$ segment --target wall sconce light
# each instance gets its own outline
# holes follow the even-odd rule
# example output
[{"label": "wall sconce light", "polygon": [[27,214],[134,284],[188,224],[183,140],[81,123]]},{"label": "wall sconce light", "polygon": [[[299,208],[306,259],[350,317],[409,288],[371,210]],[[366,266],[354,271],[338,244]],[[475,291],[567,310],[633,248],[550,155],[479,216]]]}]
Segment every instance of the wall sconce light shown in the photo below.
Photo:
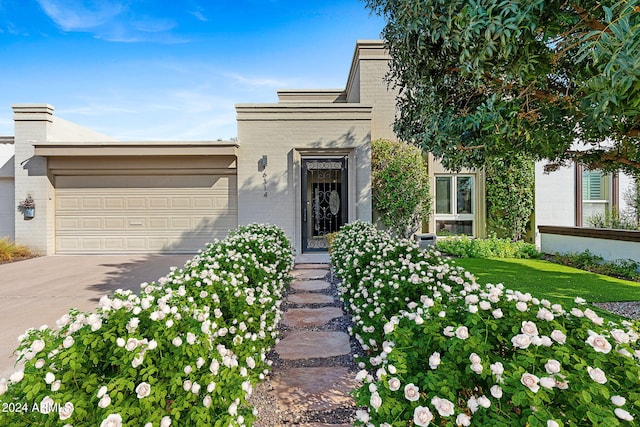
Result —
[{"label": "wall sconce light", "polygon": [[263,155],[261,159],[258,160],[258,170],[260,171],[264,171],[268,163],[267,159],[267,155]]}]

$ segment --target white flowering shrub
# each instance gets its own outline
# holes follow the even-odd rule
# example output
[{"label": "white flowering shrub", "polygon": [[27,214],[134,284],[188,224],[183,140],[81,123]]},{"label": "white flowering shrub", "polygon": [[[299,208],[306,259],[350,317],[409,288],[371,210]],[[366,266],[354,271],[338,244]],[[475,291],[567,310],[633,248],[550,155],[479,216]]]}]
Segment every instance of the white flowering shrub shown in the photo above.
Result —
[{"label": "white flowering shrub", "polygon": [[[574,307],[566,307],[496,285],[482,286],[461,269],[447,266],[447,262],[435,252],[421,252],[410,244],[389,238],[385,244],[378,241],[374,247],[363,244],[354,234],[361,234],[369,226],[358,224],[338,234],[332,260],[337,272],[343,271],[356,277],[355,281],[344,280],[340,288],[346,305],[354,314],[353,334],[360,340],[366,353],[360,360],[362,370],[357,376],[365,382],[356,392],[357,403],[367,408],[358,412],[358,426],[425,426],[431,424],[442,426],[522,426],[635,425],[640,409],[640,347],[637,323],[606,321],[579,299]],[[356,275],[352,269],[356,258],[368,261]],[[351,253],[351,266],[344,266],[344,256]],[[369,248],[375,253],[364,254]]]},{"label": "white flowering shrub", "polygon": [[139,294],[128,291],[116,291],[113,297],[103,297],[95,313],[81,313],[72,310],[58,321],[56,330],[46,327],[29,330],[21,339],[18,353],[25,366],[7,379],[0,379],[0,425],[13,426],[41,425],[52,426],[183,426],[190,425],[235,426],[251,425],[254,415],[247,402],[255,384],[270,370],[266,355],[276,341],[282,293],[289,281],[293,258],[290,245],[282,230],[272,226],[253,224],[231,233],[227,239],[210,244],[180,269],[174,269],[165,277],[153,283],[143,283]]}]

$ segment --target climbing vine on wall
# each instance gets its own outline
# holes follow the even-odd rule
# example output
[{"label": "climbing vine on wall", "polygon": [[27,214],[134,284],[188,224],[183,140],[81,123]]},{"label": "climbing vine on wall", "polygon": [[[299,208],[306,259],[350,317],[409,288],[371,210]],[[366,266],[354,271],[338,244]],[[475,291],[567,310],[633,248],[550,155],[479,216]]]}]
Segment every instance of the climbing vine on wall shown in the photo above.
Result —
[{"label": "climbing vine on wall", "polygon": [[381,139],[372,142],[372,183],[373,207],[379,212],[382,223],[394,233],[402,237],[408,237],[419,228],[422,219],[427,217],[431,205],[428,172],[420,149],[413,145]]},{"label": "climbing vine on wall", "polygon": [[525,155],[518,155],[502,158],[494,158],[487,163],[486,168],[487,220],[488,232],[502,238],[508,238],[514,241],[523,240],[534,209],[534,187],[535,183],[534,166],[534,161]]}]

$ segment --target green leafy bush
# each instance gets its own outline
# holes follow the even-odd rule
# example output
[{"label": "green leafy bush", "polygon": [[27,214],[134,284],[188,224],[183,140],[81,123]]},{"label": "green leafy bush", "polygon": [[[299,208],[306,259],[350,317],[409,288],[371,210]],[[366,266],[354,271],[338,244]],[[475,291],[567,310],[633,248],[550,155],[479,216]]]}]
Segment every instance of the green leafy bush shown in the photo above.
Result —
[{"label": "green leafy bush", "polygon": [[[575,306],[566,307],[494,284],[480,285],[462,269],[449,266],[437,251],[420,251],[413,244],[383,236],[361,223],[343,228],[335,240],[332,263],[343,280],[339,290],[347,308],[354,313],[353,335],[362,343],[365,353],[358,360],[362,369],[357,375],[364,383],[355,393],[357,404],[365,408],[357,412],[357,425],[392,426],[470,426],[515,426],[548,427],[590,425],[635,425],[640,409],[640,344],[637,324],[607,322],[577,298]],[[368,233],[376,240],[373,244],[364,243],[361,236]]]},{"label": "green leafy bush", "polygon": [[638,224],[635,218],[622,216],[616,208],[611,209],[606,209],[604,213],[597,213],[592,215],[585,220],[590,227],[604,229],[636,230],[638,229]]},{"label": "green leafy bush", "polygon": [[533,244],[522,242],[523,241],[514,242],[509,239],[503,239],[495,237],[491,237],[484,239],[476,239],[465,236],[451,238],[441,239],[436,242],[436,249],[451,256],[471,258],[540,258],[541,255]]},{"label": "green leafy bush", "polygon": [[534,209],[534,188],[535,184],[534,159],[524,155],[492,158],[488,161],[485,169],[486,175],[486,187],[487,221],[488,229],[494,232],[497,236],[515,241],[520,241],[525,237],[528,224]]},{"label": "green leafy bush", "polygon": [[636,280],[640,280],[640,263],[630,259],[610,261],[606,261],[600,256],[593,254],[588,249],[580,253],[568,253],[564,254],[556,253],[550,258],[554,262],[592,272],[611,276]]},{"label": "green leafy bush", "polygon": [[371,162],[373,207],[380,213],[382,222],[392,232],[402,237],[408,237],[418,229],[422,220],[429,215],[431,206],[429,184],[429,175],[420,149],[414,145],[381,139],[371,142],[372,158]]},{"label": "green leafy bush", "polygon": [[0,403],[5,410],[0,413],[0,426],[44,425],[49,426],[184,426],[191,425],[236,426],[250,425],[254,414],[246,402],[255,383],[269,372],[270,362],[265,358],[278,336],[277,324],[281,315],[279,307],[293,261],[290,245],[281,229],[264,225],[249,225],[231,233],[227,239],[210,244],[181,269],[173,269],[167,276],[152,283],[142,283],[140,294],[119,290],[111,297],[103,297],[96,312],[83,314],[73,310],[58,320],[56,329],[45,327],[28,330],[21,338],[18,355],[26,365],[7,379],[0,379]]}]

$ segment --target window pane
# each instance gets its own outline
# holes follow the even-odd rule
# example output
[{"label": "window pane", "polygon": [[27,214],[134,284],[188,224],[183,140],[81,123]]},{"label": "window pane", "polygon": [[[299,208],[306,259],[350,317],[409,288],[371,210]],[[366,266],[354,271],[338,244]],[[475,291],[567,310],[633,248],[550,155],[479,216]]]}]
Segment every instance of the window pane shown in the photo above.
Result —
[{"label": "window pane", "polygon": [[452,214],[451,205],[451,183],[451,177],[436,177],[436,214]]},{"label": "window pane", "polygon": [[436,234],[441,236],[454,235],[464,235],[473,236],[473,221],[469,220],[436,220]]},{"label": "window pane", "polygon": [[457,177],[457,214],[473,214],[473,206],[472,202],[473,198],[473,177]]},{"label": "window pane", "polygon": [[592,200],[608,200],[609,196],[609,176],[597,170],[586,170],[582,172],[582,197],[583,201]]}]

